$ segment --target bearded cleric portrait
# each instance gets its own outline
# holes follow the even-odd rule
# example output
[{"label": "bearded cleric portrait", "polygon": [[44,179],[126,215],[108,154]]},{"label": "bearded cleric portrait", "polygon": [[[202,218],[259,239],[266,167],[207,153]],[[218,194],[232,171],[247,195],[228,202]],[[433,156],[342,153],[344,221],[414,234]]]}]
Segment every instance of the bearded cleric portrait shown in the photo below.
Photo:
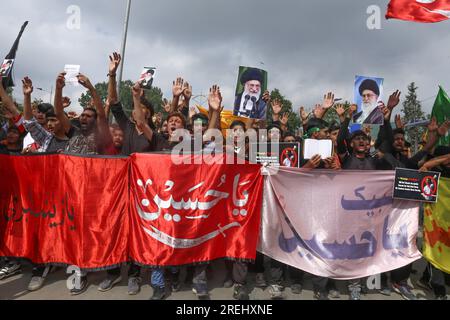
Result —
[{"label": "bearded cleric portrait", "polygon": [[379,78],[356,76],[355,87],[355,102],[358,106],[358,111],[353,118],[354,123],[361,124],[383,125],[384,121],[384,116],[379,106],[379,102],[382,100],[383,84],[384,79]]},{"label": "bearded cleric portrait", "polygon": [[262,98],[264,91],[267,90],[267,72],[263,70],[255,68],[244,67],[240,66],[239,73],[234,110],[234,115],[240,117],[255,119],[266,119],[267,108],[267,104]]}]

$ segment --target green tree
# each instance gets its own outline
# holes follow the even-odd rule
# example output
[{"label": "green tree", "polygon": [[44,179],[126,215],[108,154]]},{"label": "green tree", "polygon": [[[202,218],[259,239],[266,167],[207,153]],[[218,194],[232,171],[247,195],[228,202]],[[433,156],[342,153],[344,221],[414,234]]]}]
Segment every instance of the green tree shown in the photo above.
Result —
[{"label": "green tree", "polygon": [[[131,90],[134,84],[131,80],[121,81],[121,88],[119,96],[120,101],[122,104],[126,113],[129,115],[131,114],[133,107],[133,99],[132,95]],[[153,87],[153,88],[149,90],[145,90],[145,96],[153,105],[156,113],[162,111],[163,101],[162,103],[163,95],[161,89],[157,87]],[[108,84],[107,82],[96,83],[95,88],[103,102],[105,102],[107,98],[107,94]],[[88,106],[92,98],[89,92],[87,92],[82,94],[79,100],[80,105],[84,108]]]},{"label": "green tree", "polygon": [[[422,120],[426,120],[427,118],[422,110],[421,102],[417,98],[417,90],[418,88],[413,81],[408,87],[408,93],[403,104],[404,122],[408,124],[409,123],[414,123]],[[418,146],[421,139],[427,128],[415,126],[410,128],[406,130],[407,138],[414,148],[414,152],[418,152]]]}]

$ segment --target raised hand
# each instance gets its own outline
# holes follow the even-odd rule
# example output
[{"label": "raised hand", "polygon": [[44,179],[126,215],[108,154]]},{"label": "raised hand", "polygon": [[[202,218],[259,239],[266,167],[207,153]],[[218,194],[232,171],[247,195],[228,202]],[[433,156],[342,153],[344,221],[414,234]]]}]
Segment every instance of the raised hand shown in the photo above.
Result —
[{"label": "raised hand", "polygon": [[322,105],[318,104],[316,104],[314,108],[313,113],[316,118],[321,118],[323,114],[323,109]]},{"label": "raised hand", "polygon": [[344,116],[345,112],[346,112],[345,108],[343,104],[340,104],[336,105],[335,109],[338,116],[340,117]]},{"label": "raised hand", "polygon": [[278,99],[274,99],[271,104],[271,105],[273,112],[274,115],[279,115],[283,107],[283,106],[280,100]]},{"label": "raised hand", "polygon": [[31,94],[33,91],[33,83],[30,78],[26,77],[22,80],[22,82],[23,88],[22,86],[24,98],[23,101],[23,115],[25,120],[31,120],[33,117],[33,113],[31,110]]},{"label": "raised hand", "polygon": [[88,77],[82,74],[78,74],[77,77],[79,83],[84,87],[89,90],[94,89],[94,88]]},{"label": "raised hand", "polygon": [[143,90],[140,85],[139,82],[136,82],[132,88],[132,94],[134,98],[140,99],[142,95]]},{"label": "raised hand", "polygon": [[32,94],[33,90],[33,86],[32,81],[29,77],[25,77],[22,81],[23,85],[23,92],[25,96],[28,96]]},{"label": "raised hand", "polygon": [[57,78],[56,83],[56,89],[58,90],[62,90],[65,86],[65,77],[66,73],[64,72],[62,73],[60,73]]},{"label": "raised hand", "polygon": [[180,97],[180,95],[182,95],[184,91],[184,80],[180,77],[176,79],[177,80],[173,82],[172,92],[174,97]]},{"label": "raised hand", "polygon": [[287,112],[283,114],[280,120],[280,122],[283,126],[287,126],[289,120],[290,114],[291,113]]},{"label": "raised hand", "polygon": [[357,112],[358,106],[356,104],[352,104],[348,110],[349,117],[351,118],[353,115],[354,114]]},{"label": "raised hand", "polygon": [[121,58],[122,59],[120,54],[116,52],[115,52],[111,55],[113,56],[109,56],[110,61],[109,66],[109,75],[111,76],[115,76],[117,72],[117,70],[121,62]]},{"label": "raised hand", "polygon": [[334,93],[330,92],[328,94],[324,95],[324,99],[323,101],[322,108],[324,108],[326,110],[330,109],[334,104],[335,102],[335,97]]},{"label": "raised hand", "polygon": [[164,109],[166,113],[171,113],[171,108],[172,102],[167,100],[165,97],[163,100],[163,109]]},{"label": "raised hand", "polygon": [[404,129],[405,125],[402,120],[401,117],[401,115],[397,115],[396,114],[395,119],[396,128],[400,129]]},{"label": "raised hand", "polygon": [[63,97],[62,104],[63,102],[63,107],[64,109],[68,108],[71,104],[71,99],[68,97]]},{"label": "raised hand", "polygon": [[270,103],[271,100],[270,93],[267,89],[263,94],[262,99],[266,104]]},{"label": "raised hand", "polygon": [[304,124],[308,119],[308,115],[309,116],[305,109],[305,107],[301,106],[299,110],[300,119],[301,119]]},{"label": "raised hand", "polygon": [[193,93],[192,92],[192,86],[187,82],[185,82],[183,86],[183,93],[182,93],[186,101],[189,101],[191,98]]},{"label": "raised hand", "polygon": [[390,121],[391,116],[392,112],[393,111],[388,108],[388,106],[387,108],[383,102],[379,102],[378,107],[380,109],[384,116],[384,120],[386,121]]},{"label": "raised hand", "polygon": [[216,85],[214,85],[210,90],[210,92],[208,98],[208,102],[210,109],[214,110],[212,111],[220,112],[222,105],[222,101],[223,101],[220,89],[220,87]]},{"label": "raised hand", "polygon": [[400,100],[401,92],[398,90],[394,92],[389,98],[387,106],[391,111],[399,104]]}]

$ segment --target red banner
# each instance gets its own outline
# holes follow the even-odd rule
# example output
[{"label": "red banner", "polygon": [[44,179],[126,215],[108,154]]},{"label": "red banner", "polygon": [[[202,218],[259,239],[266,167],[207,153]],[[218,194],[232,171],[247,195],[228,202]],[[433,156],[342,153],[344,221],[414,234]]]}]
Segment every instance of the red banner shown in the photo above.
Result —
[{"label": "red banner", "polygon": [[27,258],[36,264],[49,263],[57,263],[73,265],[88,269],[94,269],[126,262],[128,258],[127,254],[129,226],[128,215],[128,159],[116,159],[86,158],[56,155],[49,156],[32,156],[24,157],[0,156],[0,176],[2,180],[0,187],[0,256]]},{"label": "red banner", "polygon": [[386,16],[387,19],[391,18],[411,21],[432,23],[447,20],[450,18],[450,0],[391,0],[389,4]]},{"label": "red banner", "polygon": [[250,260],[255,260],[257,243],[259,236],[260,214],[262,206],[262,178],[259,165],[196,165],[192,164],[176,165],[167,160],[167,156],[133,155],[131,181],[132,202],[130,211],[132,228],[130,252],[137,262],[146,265],[177,265],[202,262],[225,257]]},{"label": "red banner", "polygon": [[180,265],[226,257],[241,259],[255,259],[262,199],[262,178],[259,174],[260,167],[255,165],[173,165],[169,155],[136,155],[129,159],[111,158],[86,158],[62,155],[45,156],[0,156],[0,256],[27,258],[38,265],[46,263],[76,265],[83,269],[94,270],[117,265],[129,261],[153,266]]}]

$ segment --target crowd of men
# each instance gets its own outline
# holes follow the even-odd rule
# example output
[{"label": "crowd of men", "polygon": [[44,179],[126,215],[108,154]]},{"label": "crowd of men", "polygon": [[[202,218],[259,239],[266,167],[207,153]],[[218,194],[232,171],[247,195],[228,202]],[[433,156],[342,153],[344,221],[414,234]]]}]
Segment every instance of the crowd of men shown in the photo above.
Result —
[{"label": "crowd of men", "polygon": [[[197,112],[189,106],[193,91],[191,85],[179,77],[173,84],[171,101],[164,101],[167,118],[156,115],[152,105],[145,97],[144,92],[138,82],[132,89],[133,111],[130,118],[126,114],[117,93],[116,73],[121,61],[120,55],[115,53],[110,56],[109,69],[108,98],[104,102],[86,75],[78,75],[78,82],[88,90],[92,99],[90,105],[78,117],[64,111],[72,103],[63,93],[66,81],[64,72],[57,76],[54,105],[43,103],[36,105],[32,104],[33,82],[28,76],[22,80],[24,100],[23,112],[19,112],[16,104],[0,84],[0,95],[4,116],[10,120],[3,128],[4,139],[0,144],[0,153],[14,155],[25,155],[33,153],[68,153],[82,155],[119,155],[128,156],[134,153],[171,151],[180,141],[177,129],[187,129],[192,132],[195,125],[201,125],[203,134],[209,129],[221,129],[222,95],[219,87],[215,84],[210,90],[208,99],[209,116]],[[392,129],[391,117],[400,100],[401,93],[397,91],[389,97],[387,104],[381,103],[378,110],[384,115],[384,122],[376,139],[372,139],[368,130],[349,131],[349,125],[357,110],[355,104],[348,108],[335,104],[334,93],[326,94],[322,103],[310,115],[301,107],[299,114],[305,136],[300,137],[288,129],[288,115],[282,114],[283,106],[279,100],[271,100],[269,92],[264,93],[262,98],[272,111],[267,123],[253,120],[235,120],[230,127],[228,133],[235,146],[226,146],[224,152],[230,152],[243,159],[249,159],[249,148],[246,132],[253,129],[267,129],[267,141],[301,142],[305,137],[318,140],[332,139],[334,149],[333,156],[326,159],[317,156],[301,161],[301,167],[312,169],[347,170],[391,170],[402,168],[441,171],[443,176],[450,177],[450,146],[435,147],[439,137],[448,134],[450,122],[439,125],[433,118],[428,126],[428,134],[419,153],[412,155],[405,139],[405,132],[400,119],[396,117],[395,122],[398,128]],[[290,273],[292,293],[301,294],[304,272],[270,259],[270,270],[265,272],[264,256],[258,252],[254,264],[226,260],[227,276],[223,287],[234,287],[233,298],[242,300],[250,298],[247,283],[249,269],[256,273],[256,287],[268,288],[272,299],[283,299],[285,274]],[[180,268],[152,268],[151,273],[152,299],[165,299],[168,287],[173,291],[181,290]],[[417,298],[407,283],[413,269],[410,265],[382,275],[382,294],[391,296],[391,289],[410,301]],[[437,299],[446,299],[445,274],[429,264],[422,278],[417,284],[433,292]],[[208,297],[207,270],[208,264],[188,267],[194,293],[200,298]],[[315,299],[324,300],[340,297],[335,280],[312,276]],[[34,265],[32,277],[28,289],[34,291],[41,289],[49,275],[50,266]],[[141,266],[130,264],[128,274],[128,293],[133,296],[141,290]],[[107,271],[103,282],[99,285],[98,290],[104,292],[110,290],[122,280],[120,267]],[[21,261],[8,259],[0,271],[0,281],[21,272]],[[348,281],[349,299],[359,300],[366,289],[363,279]],[[70,290],[72,295],[82,294],[88,286],[87,273],[80,272],[80,286]],[[325,114],[332,109],[339,115],[340,122],[329,123],[324,120]],[[201,147],[208,148],[214,142],[202,139]]]}]

